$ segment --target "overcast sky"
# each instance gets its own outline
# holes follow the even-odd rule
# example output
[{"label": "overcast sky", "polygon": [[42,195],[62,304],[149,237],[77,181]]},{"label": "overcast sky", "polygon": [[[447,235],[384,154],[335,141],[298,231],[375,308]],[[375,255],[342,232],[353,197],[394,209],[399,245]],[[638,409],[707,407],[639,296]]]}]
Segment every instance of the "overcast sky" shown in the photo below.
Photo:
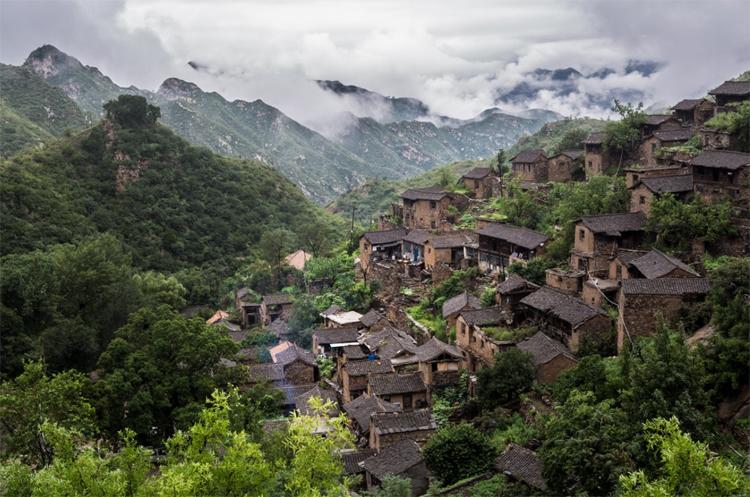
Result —
[{"label": "overcast sky", "polygon": [[[534,69],[573,67],[586,74],[606,66],[618,72],[604,79],[590,78],[581,82],[580,93],[626,88],[643,92],[645,103],[672,103],[679,98],[699,96],[722,81],[750,69],[750,0],[544,1],[461,0],[457,1],[360,0],[352,1],[284,0],[125,0],[105,1],[83,0],[0,0],[0,60],[18,65],[36,47],[48,43],[111,76],[116,83],[155,90],[166,77],[175,76],[194,81],[206,90],[216,90],[229,98],[262,99],[301,120],[313,120],[330,104],[309,81],[313,79],[336,79],[390,95],[411,96],[424,100],[436,113],[467,118],[493,105],[498,91],[510,89]],[[543,93],[530,105],[549,108],[568,115],[588,113],[579,93],[565,98]],[[662,62],[661,69],[648,77],[622,71],[629,59]],[[209,69],[201,73],[186,65],[193,60]]]}]

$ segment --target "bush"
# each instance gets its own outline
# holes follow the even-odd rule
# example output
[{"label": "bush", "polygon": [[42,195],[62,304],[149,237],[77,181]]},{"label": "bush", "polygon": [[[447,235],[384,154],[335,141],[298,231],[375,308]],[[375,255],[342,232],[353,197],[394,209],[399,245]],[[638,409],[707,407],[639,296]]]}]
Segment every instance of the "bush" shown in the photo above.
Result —
[{"label": "bush", "polygon": [[495,452],[493,448],[479,431],[467,424],[444,427],[429,439],[424,449],[425,462],[430,470],[435,475],[445,484],[449,485],[464,478],[484,472],[491,468],[494,462]]},{"label": "bush", "polygon": [[489,409],[516,402],[522,392],[527,391],[533,384],[535,377],[535,369],[532,363],[530,354],[523,352],[515,347],[495,355],[495,364],[491,367],[481,369],[478,373],[477,389],[480,402],[485,408]]}]

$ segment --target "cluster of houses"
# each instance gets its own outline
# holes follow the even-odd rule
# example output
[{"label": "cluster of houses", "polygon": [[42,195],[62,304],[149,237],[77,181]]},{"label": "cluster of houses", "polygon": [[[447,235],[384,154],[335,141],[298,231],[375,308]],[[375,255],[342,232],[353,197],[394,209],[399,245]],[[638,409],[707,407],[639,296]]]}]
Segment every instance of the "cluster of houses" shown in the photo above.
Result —
[{"label": "cluster of houses", "polygon": [[[331,415],[345,413],[357,438],[357,447],[340,455],[347,475],[359,477],[363,487],[374,488],[389,474],[411,480],[413,496],[424,494],[430,477],[421,450],[437,427],[431,408],[436,393],[468,377],[471,392],[476,370],[493,365],[497,355],[515,347],[529,354],[539,383],[548,384],[577,363],[577,354],[588,343],[605,343],[618,352],[641,336],[653,335],[659,323],[675,324],[689,308],[705,299],[710,285],[693,258],[679,258],[652,248],[654,240],[645,225],[653,200],[668,192],[683,200],[699,194],[710,202],[723,197],[737,200],[739,217],[750,215],[750,154],[734,151],[734,137],[705,128],[704,122],[731,103],[750,99],[750,83],[727,82],[711,92],[714,99],[685,100],[674,106],[672,114],[647,117],[637,158],[608,157],[601,133],[592,133],[578,150],[565,150],[549,158],[542,150],[525,150],[511,159],[511,175],[524,188],[542,191],[549,182],[582,181],[620,166],[632,195],[629,212],[584,216],[575,222],[574,241],[566,266],[547,270],[542,285],[507,272],[512,263],[526,264],[545,253],[551,237],[531,229],[479,218],[474,229],[456,229],[462,212],[469,204],[505,194],[502,180],[489,168],[475,168],[459,179],[468,196],[433,188],[408,189],[392,210],[397,222],[364,234],[359,241],[358,269],[364,278],[398,275],[397,286],[440,282],[454,271],[474,266],[495,289],[494,301],[485,306],[468,290],[443,302],[441,311],[448,333],[456,332],[451,344],[423,332],[415,333],[393,318],[393,309],[373,309],[363,314],[333,305],[320,314],[322,325],[313,332],[311,351],[289,341],[286,324],[294,304],[289,294],[272,294],[254,302],[246,288],[235,292],[239,324],[220,311],[208,323],[225,327],[232,338],[241,343],[255,325],[275,332],[278,343],[267,349],[270,361],[261,363],[247,351],[227,363],[244,362],[248,368],[248,385],[266,382],[283,392],[283,410],[314,414],[309,402],[313,397],[332,401]],[[495,460],[495,470],[536,490],[545,490],[541,462],[533,450],[512,444]],[[682,145],[698,135],[703,150],[692,156],[671,147]],[[331,377],[321,378],[321,357],[334,367]],[[308,256],[296,253],[289,256],[303,267]],[[746,251],[746,239],[732,250]],[[326,425],[320,425],[320,434],[325,437]]]}]

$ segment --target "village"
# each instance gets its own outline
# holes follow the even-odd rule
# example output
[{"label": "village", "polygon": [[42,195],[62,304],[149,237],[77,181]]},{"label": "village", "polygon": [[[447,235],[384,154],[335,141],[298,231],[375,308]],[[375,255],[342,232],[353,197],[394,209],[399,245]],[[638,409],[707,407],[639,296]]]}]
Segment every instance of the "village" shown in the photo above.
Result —
[{"label": "village", "polygon": [[[704,125],[710,119],[750,101],[750,81],[728,81],[711,90],[706,98],[679,101],[668,114],[647,115],[640,125],[637,149],[627,157],[610,153],[603,132],[593,132],[576,148],[549,156],[541,149],[524,150],[509,159],[511,169],[504,174],[492,168],[474,168],[460,177],[460,193],[439,187],[408,189],[401,194],[401,201],[380,217],[378,229],[364,232],[359,241],[355,269],[358,281],[378,284],[371,309],[346,309],[336,303],[319,313],[309,348],[294,342],[287,329],[296,301],[291,293],[271,293],[254,300],[252,288],[236,288],[233,312],[218,311],[207,324],[225,327],[230,337],[242,345],[257,329],[267,330],[275,338],[267,347],[268,360],[259,362],[257,351],[243,348],[238,357],[225,359],[227,364],[247,366],[246,388],[263,382],[282,392],[282,412],[314,414],[311,398],[326,400],[330,415],[345,414],[358,446],[341,454],[346,474],[357,479],[359,489],[376,489],[389,474],[410,480],[413,496],[423,495],[432,481],[421,450],[440,426],[433,408],[446,390],[465,390],[468,397],[476,396],[478,374],[512,349],[529,355],[538,385],[549,385],[578,363],[580,352],[597,348],[615,356],[663,326],[675,326],[688,310],[704,303],[711,288],[701,259],[709,250],[713,256],[747,256],[750,245],[750,153],[737,151],[745,136]],[[521,190],[543,199],[552,183],[585,182],[602,175],[623,176],[630,198],[628,211],[580,216],[574,223],[573,242],[566,264],[545,269],[542,281],[529,281],[515,270],[545,256],[556,236],[481,215],[483,205]],[[655,234],[646,227],[654,202],[667,195],[683,203],[698,197],[708,204],[729,200],[734,234],[716,241],[692,240],[687,250],[671,254],[656,247]],[[493,463],[492,470],[464,483],[469,485],[498,474],[533,491],[546,491],[542,463],[533,445],[509,444]],[[461,290],[441,300],[436,318],[444,329],[436,330],[423,322],[412,310],[441,284],[462,280]],[[526,419],[555,408],[544,394],[529,392],[519,410]],[[703,341],[714,332],[712,323],[702,323],[695,329],[686,329],[689,345]],[[286,258],[286,264],[302,272],[313,256],[299,249]],[[470,211],[476,214],[471,228],[461,224],[462,214]],[[308,285],[307,293],[316,294],[316,285]],[[320,435],[325,437],[326,425],[321,422]],[[269,429],[284,419],[268,422]]]}]

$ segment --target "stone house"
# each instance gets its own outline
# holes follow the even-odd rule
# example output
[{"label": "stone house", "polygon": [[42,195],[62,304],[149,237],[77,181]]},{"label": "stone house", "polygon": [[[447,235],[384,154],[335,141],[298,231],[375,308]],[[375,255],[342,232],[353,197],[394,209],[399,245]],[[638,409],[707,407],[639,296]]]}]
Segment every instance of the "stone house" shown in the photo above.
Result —
[{"label": "stone house", "polygon": [[543,150],[539,149],[521,151],[510,160],[512,177],[522,181],[537,183],[546,183],[548,180],[548,159]]},{"label": "stone house", "polygon": [[286,341],[268,349],[273,363],[282,367],[284,373],[284,377],[291,385],[300,385],[311,384],[317,381],[317,366],[313,354],[291,342]]},{"label": "stone house", "polygon": [[332,349],[337,349],[348,345],[359,346],[358,340],[360,334],[358,325],[348,325],[343,327],[333,328],[324,328],[315,330],[312,335],[312,349],[314,354],[330,356],[337,356],[337,354],[332,353]]},{"label": "stone house", "polygon": [[425,244],[430,236],[430,232],[427,230],[410,230],[407,235],[403,238],[402,250],[403,258],[413,263],[419,263],[424,261],[425,253]]},{"label": "stone house", "polygon": [[671,114],[656,114],[654,115],[647,115],[641,130],[643,138],[653,135],[656,131],[673,130],[680,129],[682,126],[680,122]]},{"label": "stone house", "polygon": [[526,280],[515,273],[511,273],[506,279],[497,286],[496,291],[496,302],[503,310],[507,316],[511,316],[516,312],[519,302],[526,296],[539,289],[539,286]]},{"label": "stone house", "polygon": [[695,135],[694,129],[685,127],[679,127],[675,129],[657,130],[643,140],[639,148],[640,159],[639,164],[645,166],[653,166],[659,163],[659,157],[658,153],[659,149],[683,145]]},{"label": "stone house", "polygon": [[[582,166],[583,162],[584,154],[583,150],[564,150],[553,156],[548,159],[548,181],[555,182],[565,182],[583,179],[584,175]],[[575,174],[578,170],[582,171],[579,175]]]},{"label": "stone house", "polygon": [[579,294],[583,289],[583,283],[586,279],[586,275],[585,271],[564,267],[566,268],[553,268],[545,270],[545,285],[568,294]]},{"label": "stone house", "polygon": [[632,188],[642,179],[656,177],[667,176],[690,175],[689,168],[685,165],[678,163],[667,165],[660,165],[645,167],[638,165],[624,168],[625,174],[626,186],[628,189]]},{"label": "stone house", "polygon": [[475,310],[467,310],[460,313],[456,323],[456,344],[462,354],[462,368],[472,372],[484,366],[491,366],[494,362],[495,354],[513,346],[513,342],[497,340],[484,331],[482,327],[487,328],[509,325],[509,319],[502,307],[497,306],[488,308]]},{"label": "stone house", "polygon": [[522,227],[506,223],[487,223],[474,231],[478,234],[478,263],[480,271],[489,272],[498,272],[503,273],[508,266],[517,261],[525,264],[534,257],[543,254],[545,245],[549,239],[547,235]]},{"label": "stone house", "polygon": [[386,401],[400,405],[404,411],[427,407],[429,403],[428,391],[420,372],[416,372],[404,374],[394,372],[390,373],[369,373],[368,378],[368,387],[367,391],[369,395],[374,395]]},{"label": "stone house", "polygon": [[[339,452],[344,468],[343,474],[348,477],[354,480],[352,490],[364,488],[366,484],[365,479],[365,471],[362,464],[366,459],[376,454],[374,450],[367,448],[362,449],[345,449]],[[352,492],[351,495],[357,495]]]},{"label": "stone house", "polygon": [[612,324],[608,315],[600,308],[589,305],[578,298],[547,287],[543,287],[521,300],[521,304],[526,308],[529,321],[537,326],[548,335],[563,342],[572,352],[577,352],[582,339],[589,337],[600,336],[612,329]]},{"label": "stone house", "polygon": [[647,253],[647,251],[641,250],[636,250],[620,249],[611,260],[610,263],[608,275],[608,279],[618,281],[629,278],[630,276],[629,268],[632,261]]},{"label": "stone house", "polygon": [[[690,305],[704,300],[709,290],[709,281],[705,278],[658,278],[654,279],[636,278],[630,278],[622,281],[622,285],[618,295],[617,349],[619,353],[630,340],[636,337],[653,335],[662,319],[669,325],[674,325],[685,308]],[[685,330],[690,332],[695,330]]]},{"label": "stone house", "polygon": [[450,267],[459,267],[464,263],[468,263],[477,246],[477,234],[470,232],[453,232],[442,234],[429,236],[424,245],[424,257],[425,269],[432,270],[439,264],[444,264]]},{"label": "stone house", "polygon": [[287,322],[291,314],[294,300],[292,295],[284,293],[277,293],[263,296],[260,306],[260,316],[263,323],[267,325],[276,320],[280,319]]},{"label": "stone house", "polygon": [[536,490],[544,492],[548,489],[543,476],[543,463],[541,459],[535,452],[531,450],[511,442],[503,452],[495,461],[495,470],[505,475],[513,481],[521,482],[529,486],[533,491]]},{"label": "stone house", "polygon": [[378,452],[388,447],[404,440],[411,440],[423,446],[437,429],[437,425],[429,409],[420,409],[408,412],[392,412],[372,413],[370,419],[369,442],[369,448],[373,449]]},{"label": "stone house", "polygon": [[639,212],[648,215],[655,200],[664,194],[668,193],[683,201],[693,192],[693,175],[679,175],[672,176],[645,177],[639,180],[630,190],[630,212]]},{"label": "stone house", "polygon": [[470,192],[470,196],[476,199],[485,199],[490,198],[494,195],[498,182],[498,178],[490,168],[473,168],[462,176],[459,180],[463,187]]},{"label": "stone house", "polygon": [[481,308],[480,299],[465,291],[445,301],[442,307],[442,316],[445,321],[449,330],[455,326],[457,318],[460,312],[469,309],[477,309]]},{"label": "stone house", "polygon": [[666,254],[657,249],[653,249],[637,257],[632,258],[626,262],[627,270],[617,279],[642,278],[650,279],[665,278],[695,278],[700,277],[699,273],[677,258]]},{"label": "stone house", "polygon": [[728,198],[738,205],[750,205],[750,153],[722,150],[705,150],[690,161],[694,185],[694,191],[710,202]]},{"label": "stone house", "polygon": [[645,228],[646,217],[643,213],[637,212],[636,213],[614,214],[608,214],[585,216],[576,221],[574,247],[571,252],[570,266],[575,269],[581,270],[593,273],[607,272],[609,268],[609,259],[621,248],[629,249],[638,248],[644,241],[646,237]]},{"label": "stone house", "polygon": [[363,461],[362,466],[365,471],[365,477],[367,489],[372,490],[378,486],[386,476],[393,475],[411,481],[411,495],[420,496],[425,493],[429,485],[428,471],[419,445],[412,440],[404,440],[382,450],[378,453]]},{"label": "stone house", "polygon": [[532,336],[516,344],[519,349],[530,354],[532,362],[535,368],[537,382],[544,384],[552,384],[562,372],[575,366],[577,361],[574,355],[560,342],[549,337],[542,332],[538,332]]},{"label": "stone house", "polygon": [[374,262],[393,260],[401,256],[402,248],[402,241],[407,232],[405,228],[397,228],[388,230],[365,232],[359,241],[360,261],[361,268],[366,271]]},{"label": "stone house", "polygon": [[356,345],[347,345],[333,349],[336,355],[337,378],[341,381],[342,375],[342,370],[345,364],[350,361],[360,361],[368,359],[368,354],[364,349],[360,343]]},{"label": "stone house", "polygon": [[342,406],[350,419],[355,423],[354,427],[358,433],[369,436],[370,424],[370,419],[373,414],[380,413],[388,413],[401,412],[402,410],[400,405],[388,402],[375,396],[371,396],[364,392],[363,394]]},{"label": "stone house", "polygon": [[610,167],[611,163],[611,159],[603,144],[604,137],[604,133],[600,132],[593,132],[583,141],[584,151],[584,168],[586,180],[594,176],[602,175],[606,169]]},{"label": "stone house", "polygon": [[341,370],[339,381],[342,387],[342,394],[343,402],[347,403],[351,401],[364,393],[368,391],[368,374],[383,374],[393,372],[393,368],[389,359],[367,360],[356,360],[346,361]]},{"label": "stone house", "polygon": [[737,135],[735,135],[726,130],[715,129],[706,127],[704,126],[697,130],[697,134],[699,135],[701,142],[701,146],[703,150],[711,149],[712,150],[720,150],[724,149],[733,150],[737,148],[738,142]]},{"label": "stone house", "polygon": [[685,99],[679,102],[672,108],[675,118],[685,124],[693,126],[699,126],[714,116],[715,110],[715,103],[704,98],[698,99]]},{"label": "stone house", "polygon": [[382,359],[390,359],[400,352],[405,351],[413,351],[417,349],[416,341],[407,333],[387,325],[382,330],[375,332],[369,332],[361,336],[360,343],[366,350],[369,355]]},{"label": "stone house", "polygon": [[616,295],[619,288],[619,281],[615,280],[611,280],[603,278],[594,277],[586,280],[583,285],[581,293],[581,299],[586,303],[592,306],[597,307],[602,306],[605,302],[610,303],[616,302]]},{"label": "stone house", "polygon": [[438,187],[408,189],[401,195],[402,201],[402,225],[410,229],[449,229],[456,219],[456,211],[464,206],[466,201],[462,196],[445,191]]},{"label": "stone house", "polygon": [[405,351],[398,354],[391,359],[394,369],[400,373],[419,371],[422,375],[422,379],[428,388],[428,400],[430,400],[433,390],[456,384],[459,380],[462,355],[458,348],[441,341],[434,337],[411,352]]},{"label": "stone house", "polygon": [[246,287],[238,289],[235,293],[235,307],[240,314],[241,324],[243,328],[252,327],[259,324],[262,324],[261,309],[261,304],[257,303],[251,302],[251,291]]},{"label": "stone house", "polygon": [[715,97],[716,103],[716,112],[724,112],[733,110],[727,105],[734,103],[739,103],[750,100],[750,81],[726,81],[707,93]]}]

